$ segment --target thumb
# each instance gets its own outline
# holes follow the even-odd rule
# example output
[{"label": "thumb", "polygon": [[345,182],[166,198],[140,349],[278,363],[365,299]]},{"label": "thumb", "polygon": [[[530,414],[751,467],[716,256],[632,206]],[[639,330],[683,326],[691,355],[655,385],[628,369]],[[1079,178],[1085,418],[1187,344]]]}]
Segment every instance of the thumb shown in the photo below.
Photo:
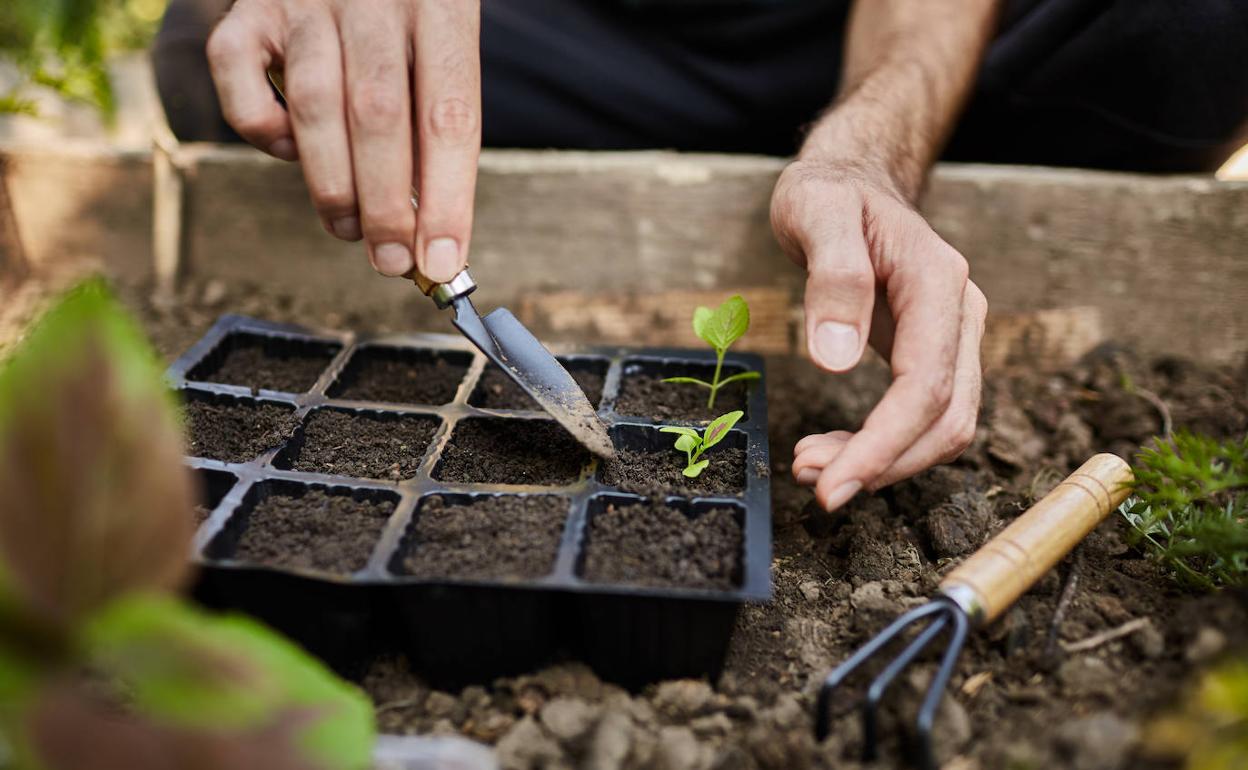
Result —
[{"label": "thumb", "polygon": [[809,355],[818,366],[833,372],[842,372],[853,368],[860,360],[868,338],[875,299],[875,273],[860,233],[855,237],[823,244],[807,255],[808,275],[805,294],[805,328]]}]

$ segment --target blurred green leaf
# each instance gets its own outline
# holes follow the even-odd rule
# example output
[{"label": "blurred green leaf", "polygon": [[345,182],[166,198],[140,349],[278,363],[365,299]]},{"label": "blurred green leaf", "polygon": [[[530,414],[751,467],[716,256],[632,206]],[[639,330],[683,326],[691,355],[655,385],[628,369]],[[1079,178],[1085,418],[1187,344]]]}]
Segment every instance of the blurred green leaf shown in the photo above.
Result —
[{"label": "blurred green leaf", "polygon": [[213,616],[164,596],[135,596],[116,602],[91,620],[84,636],[95,665],[116,677],[137,713],[178,726],[208,729],[260,728],[295,717],[294,741],[305,758],[327,768],[359,768],[368,765],[375,736],[372,706],[360,690],[344,682],[294,644],[254,620],[240,615]]},{"label": "blurred green leaf", "polygon": [[46,313],[0,369],[0,556],[8,606],[42,622],[71,628],[77,619],[130,589],[177,587],[188,573],[187,554],[192,532],[193,480],[185,465],[178,413],[163,377],[163,367],[135,323],[97,280],[73,289]]}]

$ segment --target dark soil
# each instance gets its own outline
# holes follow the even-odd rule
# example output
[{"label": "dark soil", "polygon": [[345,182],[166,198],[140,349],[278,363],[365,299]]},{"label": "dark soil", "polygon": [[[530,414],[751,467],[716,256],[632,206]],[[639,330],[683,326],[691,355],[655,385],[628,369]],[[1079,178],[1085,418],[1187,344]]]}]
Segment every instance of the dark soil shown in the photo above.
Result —
[{"label": "dark soil", "polygon": [[189,398],[185,405],[189,455],[231,462],[249,462],[267,450],[279,445],[289,437],[296,424],[292,408],[272,403],[219,403]]},{"label": "dark soil", "polygon": [[327,493],[318,489],[309,489],[301,495],[273,494],[261,500],[248,515],[248,523],[234,554],[236,559],[264,565],[318,569],[341,574],[351,573],[364,567],[395,505],[389,501],[357,500],[348,495]]},{"label": "dark soil", "polygon": [[[483,372],[469,400],[470,405],[488,409],[536,410],[540,408],[513,380],[495,365],[489,363]],[[592,405],[596,408],[601,398],[605,377],[605,365],[583,364],[563,362]]]},{"label": "dark soil", "polygon": [[[624,373],[615,405],[615,411],[621,415],[647,417],[660,422],[674,421],[707,422],[723,414],[736,410],[745,411],[748,419],[747,396],[750,382],[733,383],[719,390],[713,408],[705,406],[710,391],[698,385],[662,382],[663,378],[677,376],[694,376],[709,382],[713,378],[714,365],[686,370],[679,367],[669,367],[658,375],[642,372]],[[725,367],[721,376],[726,377],[742,370]]]},{"label": "dark soil", "polygon": [[698,495],[713,495],[736,496],[744,492],[746,480],[745,467],[746,455],[744,450],[720,445],[711,447],[702,457],[711,463],[694,479],[682,475],[687,463],[685,454],[674,449],[667,451],[652,451],[617,449],[616,460],[604,462],[597,473],[602,482],[624,490],[645,493],[658,492],[685,496]]},{"label": "dark soil", "polygon": [[[1158,395],[1177,427],[1188,426],[1216,436],[1242,436],[1248,428],[1246,372],[1102,353],[1055,376],[1011,370],[988,377],[979,434],[962,459],[873,496],[862,496],[834,516],[820,513],[788,474],[792,445],[805,434],[858,425],[887,385],[887,371],[871,369],[831,378],[800,359],[769,360],[774,518],[773,600],[741,611],[724,674],[715,686],[688,680],[663,682],[634,695],[601,681],[580,664],[567,664],[453,693],[431,690],[398,659],[378,660],[365,680],[383,730],[394,732],[456,732],[496,744],[503,768],[531,767],[534,755],[550,757],[551,766],[592,766],[602,756],[620,757],[617,767],[860,768],[861,729],[852,688],[838,704],[832,735],[821,744],[813,740],[813,704],[822,677],[898,614],[932,596],[942,575],[1096,450],[1131,451],[1161,430],[1161,414],[1138,390]],[[1174,707],[1183,688],[1216,651],[1248,647],[1248,600],[1231,592],[1204,596],[1178,588],[1159,566],[1125,545],[1123,521],[1112,515],[1080,549],[1024,596],[1002,620],[970,635],[934,728],[939,758],[961,757],[960,767],[1158,767],[1139,755],[1138,740],[1152,716]],[[935,668],[926,658],[904,673],[888,696],[881,722],[884,758],[872,767],[901,767],[898,713],[911,720],[920,688]],[[1089,638],[1143,616],[1148,627],[1085,652],[1065,653],[1060,644]],[[1073,570],[1079,574],[1068,610],[1055,626],[1054,610]],[[1052,628],[1059,645],[1047,643]]]},{"label": "dark soil", "polygon": [[467,372],[470,357],[465,354],[461,360],[449,360],[443,356],[399,349],[365,347],[355,353],[336,382],[328,391],[332,397],[341,399],[414,404],[441,405],[453,400],[460,384]]},{"label": "dark soil", "polygon": [[201,364],[189,373],[188,379],[246,386],[250,388],[292,392],[303,392],[309,390],[332,360],[335,352],[322,345],[294,342],[278,342],[253,335],[238,334],[225,338],[225,356],[217,367],[211,367]]},{"label": "dark soil", "polygon": [[550,572],[553,567],[569,510],[569,501],[562,497],[544,495],[531,497],[505,496],[477,498],[467,503],[455,503],[438,496],[423,499],[409,532],[402,572],[409,575],[430,578],[503,579],[528,579],[540,577]]},{"label": "dark soil", "polygon": [[440,481],[467,483],[544,485],[564,485],[576,482],[589,463],[591,456],[561,427],[553,421],[475,418],[461,421],[457,424],[433,476]]},{"label": "dark soil", "polygon": [[690,517],[678,509],[654,502],[622,506],[609,505],[593,516],[589,524],[582,576],[589,581],[654,586],[730,590],[740,584],[742,532],[732,509],[715,508]]},{"label": "dark soil", "polygon": [[302,433],[302,445],[290,450],[292,457],[279,459],[279,465],[302,471],[375,479],[400,480],[415,476],[440,422],[432,417],[350,413],[333,409],[321,409],[314,412],[306,419]]},{"label": "dark soil", "polygon": [[[889,382],[886,369],[865,364],[848,376],[829,376],[802,359],[768,360],[774,526],[773,597],[768,604],[745,607],[738,620],[724,674],[716,684],[687,680],[661,682],[637,694],[601,681],[581,664],[569,663],[452,692],[430,689],[400,657],[376,661],[363,681],[384,733],[462,734],[496,745],[502,767],[860,768],[861,729],[849,691],[837,707],[845,712],[823,744],[813,740],[813,703],[823,676],[904,609],[927,599],[950,568],[1090,454],[1104,449],[1128,455],[1162,429],[1162,411],[1144,394],[1155,395],[1176,426],[1226,438],[1248,432],[1248,369],[1242,366],[1206,367],[1172,359],[1146,360],[1104,349],[1063,371],[1003,370],[988,375],[977,439],[960,460],[875,495],[860,497],[836,515],[821,514],[789,474],[792,445],[805,434],[858,426]],[[993,626],[971,633],[937,720],[938,753],[961,768],[1040,767],[1124,768],[1167,766],[1141,758],[1138,742],[1152,718],[1176,707],[1185,686],[1219,653],[1248,649],[1248,599],[1229,590],[1207,596],[1179,588],[1161,568],[1126,545],[1124,523],[1112,514],[1085,543]],[[337,308],[275,305],[268,290],[252,289],[206,309],[194,304],[164,316],[135,301],[165,354],[178,355],[223,311],[288,319],[310,318],[336,327],[408,329],[421,303],[379,308],[377,318],[341,318]],[[911,718],[917,689],[934,668],[922,660],[901,677],[887,697],[881,735],[895,736],[897,705]],[[1146,616],[1146,628],[1082,653],[1068,653],[1047,643],[1051,630],[1060,643],[1082,640]],[[874,768],[902,767],[894,740]],[[1068,612],[1054,618],[1059,598],[1067,585],[1074,585]]]}]

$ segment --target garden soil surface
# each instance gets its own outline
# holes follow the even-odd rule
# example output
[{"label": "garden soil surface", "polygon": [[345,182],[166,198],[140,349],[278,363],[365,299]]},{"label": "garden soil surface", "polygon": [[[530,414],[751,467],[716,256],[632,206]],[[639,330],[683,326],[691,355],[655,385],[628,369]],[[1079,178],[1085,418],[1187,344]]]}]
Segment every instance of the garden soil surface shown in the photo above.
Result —
[{"label": "garden soil surface", "polygon": [[[659,376],[644,373],[626,374],[622,377],[620,391],[616,399],[615,410],[622,415],[649,417],[661,422],[678,421],[707,422],[723,414],[736,410],[743,410],[748,415],[746,400],[748,384],[739,382],[729,384],[718,391],[713,409],[707,407],[708,390],[698,385],[666,383],[662,382],[663,377],[678,376],[695,376],[709,382],[713,378],[714,366],[688,371],[676,368]],[[728,376],[739,370],[726,369],[722,376]]]},{"label": "garden soil surface", "polygon": [[336,383],[328,389],[331,396],[343,399],[412,404],[440,405],[450,402],[467,372],[467,356],[462,363],[454,363],[441,356],[434,358],[412,358],[390,349],[365,347],[355,353]]},{"label": "garden soil surface", "polygon": [[691,518],[679,510],[656,501],[620,506],[609,505],[592,518],[589,527],[583,575],[588,581],[654,586],[731,590],[739,586],[742,555],[742,531],[732,510],[721,508],[711,509]]},{"label": "garden soil surface", "polygon": [[309,348],[313,346],[297,346],[296,351],[277,355],[267,351],[259,338],[244,338],[233,345],[226,354],[220,365],[210,370],[191,372],[188,378],[198,380],[245,386],[253,389],[264,389],[297,393],[309,390],[332,360],[333,353]]},{"label": "garden soil surface", "polygon": [[569,499],[546,495],[529,497],[503,496],[479,498],[465,504],[450,502],[438,495],[423,499],[411,529],[402,566],[403,574],[426,578],[529,579],[541,577],[552,570],[570,507]]},{"label": "garden soil surface", "polygon": [[[510,410],[539,410],[540,408],[513,380],[494,364],[488,364],[469,399],[469,404],[487,409]],[[571,363],[561,361],[585,394],[592,406],[596,409],[601,399],[605,378],[605,372],[601,366]]]},{"label": "garden soil surface", "polygon": [[294,451],[288,466],[301,471],[397,481],[415,476],[439,424],[437,418],[414,416],[377,416],[345,412],[333,409],[322,409],[312,413],[304,422],[302,446]]},{"label": "garden soil surface", "polygon": [[685,453],[672,449],[660,452],[653,451],[618,449],[616,459],[602,463],[598,477],[605,483],[625,490],[646,494],[659,492],[670,494],[739,496],[745,488],[745,452],[741,448],[725,447],[722,443],[708,450],[702,457],[711,463],[695,478],[684,477],[683,470],[687,465]]},{"label": "garden soil surface", "polygon": [[357,500],[348,495],[330,494],[318,489],[308,489],[303,495],[272,494],[259,501],[249,514],[246,528],[233,555],[235,559],[265,565],[318,569],[341,574],[351,573],[365,566],[394,507],[394,502]]},{"label": "garden soil surface", "polygon": [[[848,376],[830,377],[799,358],[768,360],[774,526],[773,599],[741,612],[720,681],[666,681],[634,694],[602,681],[575,661],[449,693],[430,688],[399,657],[376,661],[363,679],[384,732],[464,734],[495,745],[506,768],[752,768],[857,767],[862,732],[847,695],[827,741],[816,743],[812,734],[814,700],[822,676],[901,612],[931,597],[943,575],[1096,450],[1129,455],[1169,423],[1218,436],[1242,436],[1248,428],[1248,367],[1197,367],[1174,359],[1145,361],[1107,347],[1058,374],[1005,370],[988,374],[976,441],[959,460],[874,495],[860,497],[835,514],[822,514],[790,476],[791,446],[805,434],[858,426],[887,384],[885,367],[865,364]],[[939,755],[953,768],[1103,768],[1165,766],[1140,758],[1139,740],[1152,718],[1174,707],[1196,673],[1226,651],[1248,647],[1248,603],[1242,593],[1201,594],[1178,587],[1159,565],[1127,546],[1121,517],[1113,515],[994,625],[973,633],[959,662],[936,726]],[[376,319],[340,316],[256,291],[160,312],[138,299],[134,301],[165,355],[176,356],[201,335],[220,311],[331,326],[401,328],[400,310]],[[928,658],[903,677],[887,700],[911,716],[916,691],[935,666]],[[1138,618],[1148,620],[1135,632],[1077,653],[1065,652],[1062,645],[1092,638]],[[890,742],[878,767],[898,767],[897,744]],[[896,735],[892,711],[884,715],[883,735]],[[1071,597],[1064,614],[1055,612],[1062,593]]]},{"label": "garden soil surface", "polygon": [[433,475],[437,480],[466,483],[545,485],[566,485],[576,481],[589,464],[590,456],[572,437],[555,422],[543,420],[527,420],[523,421],[485,418],[471,418],[458,423]]},{"label": "garden soil surface", "polygon": [[191,398],[185,405],[188,435],[188,453],[194,456],[231,462],[249,462],[264,452],[280,444],[289,436],[295,425],[292,407],[270,403],[215,402]]}]

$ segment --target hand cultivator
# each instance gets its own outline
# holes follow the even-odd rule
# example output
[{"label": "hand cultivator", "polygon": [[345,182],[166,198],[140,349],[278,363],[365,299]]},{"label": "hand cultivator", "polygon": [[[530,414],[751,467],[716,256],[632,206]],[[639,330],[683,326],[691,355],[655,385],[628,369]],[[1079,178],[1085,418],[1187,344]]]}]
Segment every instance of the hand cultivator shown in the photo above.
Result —
[{"label": "hand cultivator", "polygon": [[902,615],[828,675],[819,693],[815,722],[817,739],[822,740],[829,734],[831,701],[837,689],[849,676],[911,626],[923,626],[898,655],[877,674],[868,687],[862,705],[865,761],[872,761],[877,755],[877,710],[884,693],[897,676],[943,632],[947,631],[949,643],[941,658],[940,665],[923,698],[915,723],[917,762],[924,769],[936,767],[931,744],[931,730],[935,715],[969,630],[994,621],[1127,497],[1132,476],[1129,465],[1115,455],[1101,454],[1093,457],[942,580],[938,598]]}]

